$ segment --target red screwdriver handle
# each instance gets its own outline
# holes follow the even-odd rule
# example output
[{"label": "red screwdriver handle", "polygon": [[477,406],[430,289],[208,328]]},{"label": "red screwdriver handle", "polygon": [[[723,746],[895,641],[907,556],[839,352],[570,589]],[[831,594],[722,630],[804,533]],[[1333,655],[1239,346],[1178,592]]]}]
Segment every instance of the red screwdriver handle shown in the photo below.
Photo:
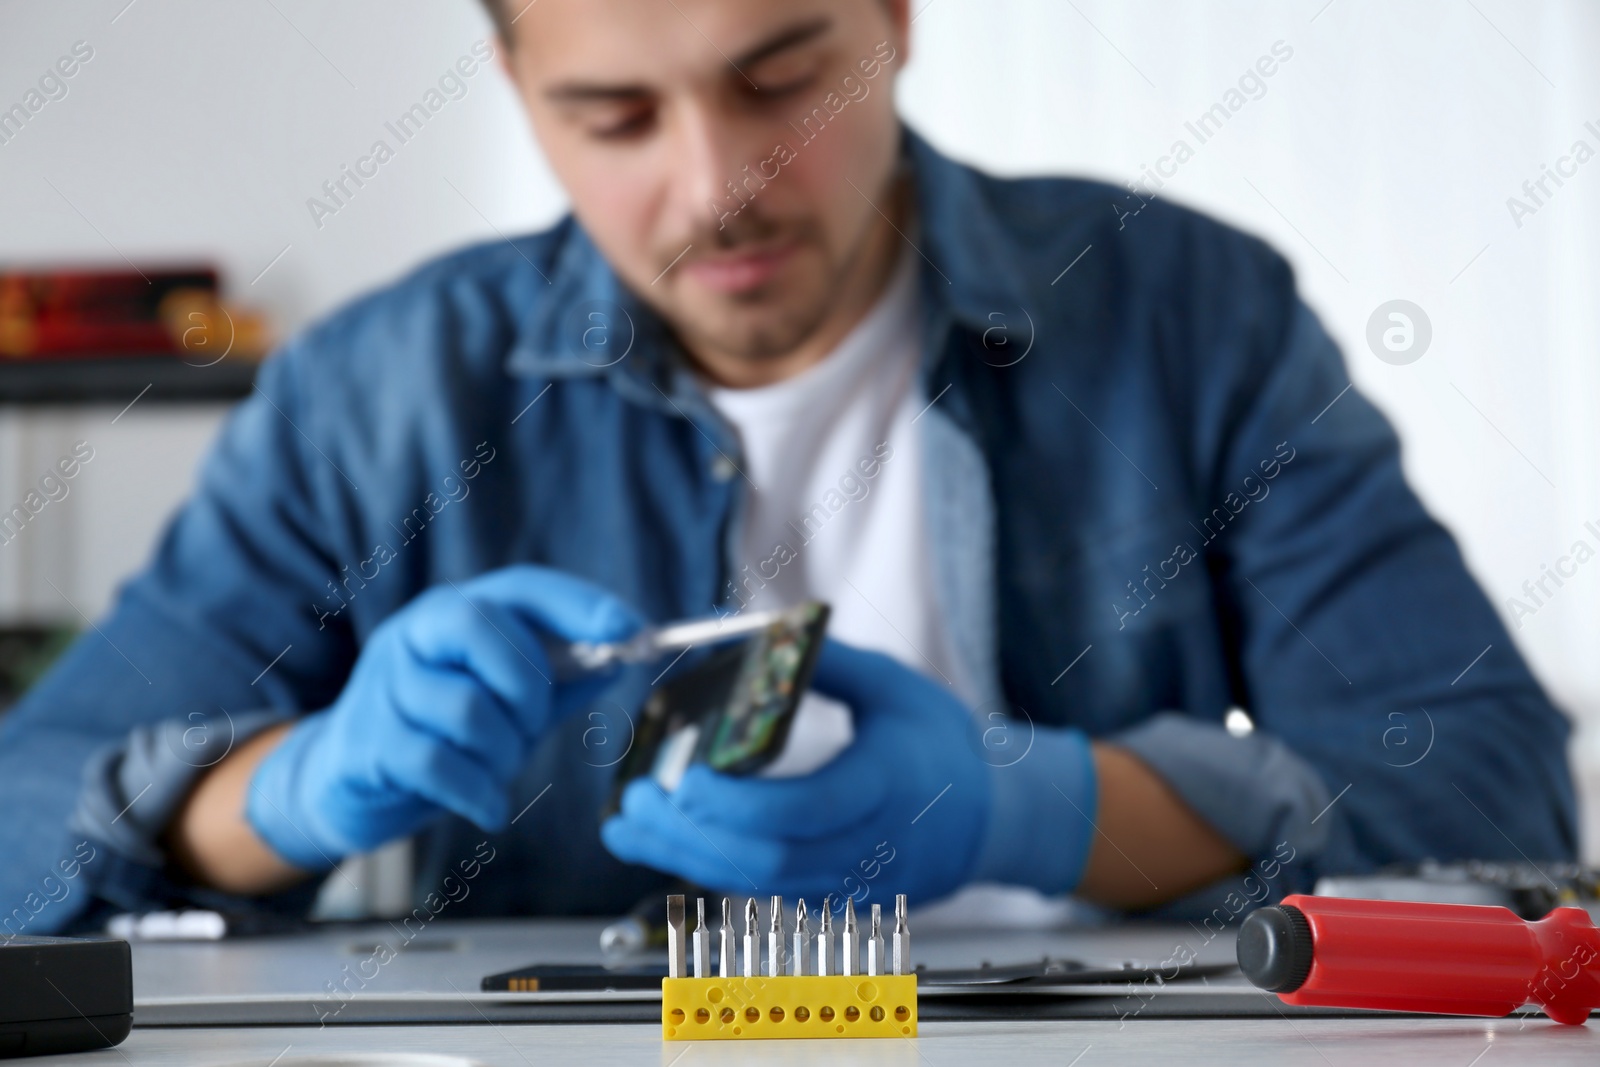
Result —
[{"label": "red screwdriver handle", "polygon": [[1291,1004],[1501,1017],[1530,1002],[1540,1005],[1549,1017],[1561,1023],[1582,1024],[1600,1003],[1600,933],[1582,908],[1558,908],[1537,922],[1525,922],[1507,908],[1290,895],[1277,906],[1257,910],[1241,928],[1238,946],[1240,967],[1251,980]]}]

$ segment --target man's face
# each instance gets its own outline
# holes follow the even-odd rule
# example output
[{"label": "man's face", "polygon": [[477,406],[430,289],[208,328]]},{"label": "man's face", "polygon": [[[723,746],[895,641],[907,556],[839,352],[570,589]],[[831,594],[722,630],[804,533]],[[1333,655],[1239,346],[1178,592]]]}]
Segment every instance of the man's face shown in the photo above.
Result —
[{"label": "man's face", "polygon": [[[691,344],[752,361],[782,355],[808,339],[857,280],[869,232],[880,225],[899,145],[891,82],[906,58],[904,0],[537,0],[515,21],[510,64],[542,147],[572,200],[574,212],[618,274]],[[514,14],[523,0],[507,0]]]}]

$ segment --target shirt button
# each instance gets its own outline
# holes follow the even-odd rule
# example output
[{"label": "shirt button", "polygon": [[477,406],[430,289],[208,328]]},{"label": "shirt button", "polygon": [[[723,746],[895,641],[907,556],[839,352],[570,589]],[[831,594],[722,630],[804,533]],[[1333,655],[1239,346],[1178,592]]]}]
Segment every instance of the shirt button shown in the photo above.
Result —
[{"label": "shirt button", "polygon": [[725,455],[718,454],[711,464],[711,475],[717,482],[725,482],[731,479],[736,472],[736,467],[732,460]]}]

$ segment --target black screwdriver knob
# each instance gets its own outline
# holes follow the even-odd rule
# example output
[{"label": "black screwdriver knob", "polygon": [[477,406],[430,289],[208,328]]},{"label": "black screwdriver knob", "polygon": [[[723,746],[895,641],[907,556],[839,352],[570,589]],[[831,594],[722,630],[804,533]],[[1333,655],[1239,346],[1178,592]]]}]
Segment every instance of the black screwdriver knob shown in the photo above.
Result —
[{"label": "black screwdriver knob", "polygon": [[1249,915],[1241,927],[1236,946],[1238,964],[1247,979],[1257,986],[1274,993],[1292,993],[1302,986],[1309,974],[1313,959],[1313,938],[1309,922],[1298,908],[1285,905],[1264,907]]}]

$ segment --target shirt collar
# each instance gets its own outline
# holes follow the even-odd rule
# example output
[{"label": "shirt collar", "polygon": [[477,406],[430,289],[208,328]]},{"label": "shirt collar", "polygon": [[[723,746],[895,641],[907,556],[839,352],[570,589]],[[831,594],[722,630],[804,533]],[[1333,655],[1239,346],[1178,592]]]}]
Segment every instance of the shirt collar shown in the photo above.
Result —
[{"label": "shirt collar", "polygon": [[923,294],[931,310],[946,313],[967,327],[982,331],[992,324],[992,313],[1014,313],[1027,287],[1017,270],[1020,260],[1013,236],[998,216],[993,203],[993,182],[978,172],[943,155],[912,130],[905,127],[903,153],[914,174],[915,199],[920,229],[916,250],[922,260]]}]

